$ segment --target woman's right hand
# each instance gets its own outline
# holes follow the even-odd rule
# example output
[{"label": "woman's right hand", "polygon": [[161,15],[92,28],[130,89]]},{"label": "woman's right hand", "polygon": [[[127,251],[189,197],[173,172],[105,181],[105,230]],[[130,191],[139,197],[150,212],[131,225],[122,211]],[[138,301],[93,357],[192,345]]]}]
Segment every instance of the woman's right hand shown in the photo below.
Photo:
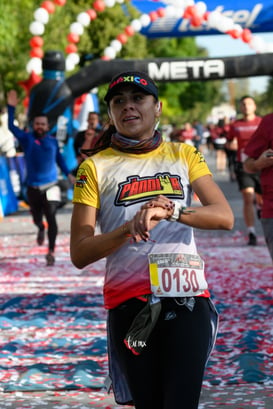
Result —
[{"label": "woman's right hand", "polygon": [[173,202],[165,196],[160,195],[150,200],[141,206],[140,210],[136,214],[130,223],[130,232],[134,240],[137,242],[142,241],[140,240],[148,241],[150,237],[150,232],[161,220],[166,219],[172,216],[174,208]]}]

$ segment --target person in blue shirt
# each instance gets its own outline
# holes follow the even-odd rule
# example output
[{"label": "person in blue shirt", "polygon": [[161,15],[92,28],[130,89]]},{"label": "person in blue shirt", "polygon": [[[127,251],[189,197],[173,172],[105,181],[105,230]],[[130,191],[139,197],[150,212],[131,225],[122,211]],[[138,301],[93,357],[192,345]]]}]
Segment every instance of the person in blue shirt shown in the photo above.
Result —
[{"label": "person in blue shirt", "polygon": [[34,224],[38,227],[37,244],[43,245],[45,237],[45,226],[43,220],[44,215],[48,226],[48,252],[46,256],[46,262],[48,266],[54,265],[55,260],[54,253],[56,240],[58,229],[56,217],[56,213],[60,203],[60,189],[58,185],[58,166],[73,185],[75,180],[74,176],[70,174],[59,148],[57,139],[48,133],[49,129],[48,118],[43,114],[37,115],[33,118],[32,131],[28,132],[21,129],[14,124],[15,110],[18,100],[17,94],[15,90],[10,90],[7,95],[8,123],[9,129],[17,139],[24,153],[26,168],[27,197]]}]

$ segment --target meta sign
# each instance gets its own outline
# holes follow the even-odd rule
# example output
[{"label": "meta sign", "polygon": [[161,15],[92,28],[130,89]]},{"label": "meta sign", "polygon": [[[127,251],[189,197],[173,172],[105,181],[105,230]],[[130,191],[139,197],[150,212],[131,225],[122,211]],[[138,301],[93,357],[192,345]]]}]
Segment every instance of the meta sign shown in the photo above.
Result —
[{"label": "meta sign", "polygon": [[[259,2],[243,0],[233,0],[222,2],[219,0],[211,0],[206,3],[208,12],[217,11],[227,17],[231,18],[234,23],[238,24],[243,28],[249,28],[253,33],[264,32],[272,32],[273,22],[273,0],[263,0],[263,2]],[[213,29],[204,21],[200,27],[192,27],[187,19],[172,17],[165,17],[158,19],[145,28],[142,28],[141,33],[146,36],[151,38],[164,37],[177,37],[216,34],[224,34],[214,29]],[[148,13],[156,10],[161,7],[165,7],[169,4],[175,4],[171,1],[152,1],[132,0],[132,4],[142,13]]]},{"label": "meta sign", "polygon": [[173,61],[166,61],[159,64],[155,62],[150,62],[148,65],[148,71],[150,76],[155,80],[160,82],[165,81],[184,81],[188,80],[213,79],[225,78],[226,73],[225,64],[223,59],[197,59],[195,60]]}]

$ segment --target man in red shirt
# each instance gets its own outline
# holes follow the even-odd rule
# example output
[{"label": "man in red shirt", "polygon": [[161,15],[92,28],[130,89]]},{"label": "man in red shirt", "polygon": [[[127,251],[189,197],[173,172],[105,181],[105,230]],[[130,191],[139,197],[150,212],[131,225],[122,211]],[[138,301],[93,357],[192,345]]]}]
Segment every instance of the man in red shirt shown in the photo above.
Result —
[{"label": "man in red shirt", "polygon": [[260,172],[263,202],[261,214],[261,221],[263,228],[265,239],[273,262],[273,113],[265,116],[245,148],[245,153],[248,157],[244,163],[244,169],[248,172]]},{"label": "man in red shirt", "polygon": [[248,142],[260,123],[262,119],[261,117],[256,115],[256,104],[254,100],[251,96],[245,96],[240,99],[240,110],[243,116],[242,118],[236,120],[230,125],[230,129],[227,136],[228,142],[237,139],[238,148],[236,161],[236,177],[240,192],[241,192],[243,201],[243,214],[248,233],[248,245],[256,245],[257,243],[255,228],[255,216],[254,205],[256,201],[261,202],[261,193],[260,178],[258,173],[249,173],[244,170],[243,165],[245,157],[244,149]]}]

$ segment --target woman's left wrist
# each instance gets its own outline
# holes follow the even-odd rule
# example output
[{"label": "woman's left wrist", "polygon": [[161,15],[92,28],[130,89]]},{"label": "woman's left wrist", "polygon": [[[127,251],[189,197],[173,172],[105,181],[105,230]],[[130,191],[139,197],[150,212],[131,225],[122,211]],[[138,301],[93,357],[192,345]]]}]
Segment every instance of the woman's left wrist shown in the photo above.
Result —
[{"label": "woman's left wrist", "polygon": [[176,201],[172,202],[174,203],[173,212],[171,216],[166,219],[171,222],[177,221],[181,220],[180,219],[181,214],[186,215],[190,214],[195,212],[195,210],[190,209],[186,206],[182,206],[180,202]]},{"label": "woman's left wrist", "polygon": [[174,222],[179,220],[180,216],[181,203],[177,201],[173,201],[173,211],[171,215],[167,219],[167,221]]}]

